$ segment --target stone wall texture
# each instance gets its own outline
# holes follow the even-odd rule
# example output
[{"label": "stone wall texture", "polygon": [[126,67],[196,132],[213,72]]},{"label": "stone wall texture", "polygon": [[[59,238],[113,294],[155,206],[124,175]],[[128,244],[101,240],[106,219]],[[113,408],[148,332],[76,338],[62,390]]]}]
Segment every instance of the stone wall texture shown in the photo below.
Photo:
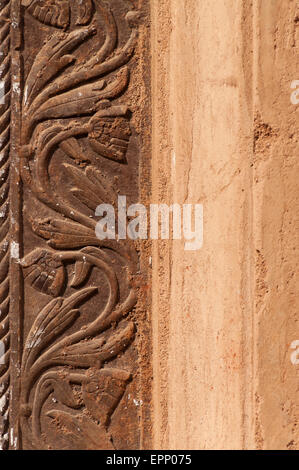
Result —
[{"label": "stone wall texture", "polygon": [[181,241],[153,245],[153,262],[154,426],[154,444],[165,448],[208,449],[294,449],[299,447],[298,419],[299,415],[298,366],[291,361],[293,342],[299,339],[298,321],[298,99],[291,100],[292,82],[298,78],[298,5],[297,1],[239,0],[153,0],[152,5],[153,142],[152,173],[154,199],[182,203],[202,203],[204,210],[204,243],[199,252],[185,252]]},{"label": "stone wall texture", "polygon": [[[299,232],[298,149],[299,73],[298,69],[299,15],[298,0],[0,0],[0,449],[110,449],[299,449],[299,340],[298,293]],[[203,244],[199,250],[185,251],[185,240],[161,240],[101,239],[96,235],[98,204],[117,206],[117,229],[122,208],[117,205],[119,195],[126,195],[128,203],[201,204],[203,208]]]}]

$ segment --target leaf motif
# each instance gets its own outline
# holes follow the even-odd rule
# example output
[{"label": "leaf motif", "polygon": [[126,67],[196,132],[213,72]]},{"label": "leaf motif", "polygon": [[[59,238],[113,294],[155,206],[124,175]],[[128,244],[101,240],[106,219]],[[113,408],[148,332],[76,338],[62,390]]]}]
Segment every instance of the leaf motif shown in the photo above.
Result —
[{"label": "leaf motif", "polygon": [[64,265],[57,254],[48,250],[38,248],[29,253],[22,261],[21,264],[25,275],[25,279],[36,289],[47,295],[58,296],[62,289],[66,278]]},{"label": "leaf motif", "polygon": [[35,18],[42,23],[52,26],[60,28],[65,28],[69,25],[70,19],[70,7],[69,0],[22,0],[22,5],[27,7],[29,13]]},{"label": "leaf motif", "polygon": [[94,211],[97,206],[105,200],[105,194],[100,185],[96,186],[92,183],[83,171],[72,165],[65,163],[63,165],[67,173],[70,175],[76,186],[71,189],[73,195],[89,208]]},{"label": "leaf motif", "polygon": [[112,190],[111,186],[111,182],[109,182],[103,174],[93,166],[88,166],[86,169],[86,175],[91,183],[92,183],[97,187],[101,187],[102,189],[102,193],[106,194],[106,199],[103,201],[106,202],[107,198],[116,207],[117,198],[117,194]]},{"label": "leaf motif", "polygon": [[60,143],[59,146],[69,157],[73,159],[77,162],[86,162],[88,158],[87,158],[83,148],[81,146],[77,139],[73,137],[70,138],[65,140]]},{"label": "leaf motif", "polygon": [[32,230],[44,239],[49,240],[48,243],[51,247],[59,249],[64,249],[79,248],[88,245],[97,245],[98,241],[93,231],[79,224],[65,220],[47,218],[43,220],[31,220]]},{"label": "leaf motif", "polygon": [[101,99],[99,91],[103,89],[105,85],[105,81],[101,80],[93,84],[84,85],[61,95],[55,96],[44,103],[39,109],[35,116],[35,120],[38,121],[56,118],[63,118],[77,116],[88,115],[96,110],[97,102]]},{"label": "leaf motif", "polygon": [[32,412],[32,427],[34,440],[38,442],[41,431],[41,412],[44,404],[48,398],[52,393],[55,394],[53,398],[57,400],[62,404],[71,408],[76,409],[80,408],[80,402],[75,396],[72,388],[70,384],[69,374],[64,373],[61,377],[59,370],[51,370],[42,375],[37,385],[32,406],[32,410],[28,409],[28,413]]},{"label": "leaf motif", "polygon": [[[56,219],[50,217],[39,221],[34,224],[35,231],[44,238],[49,239],[51,238],[52,234],[51,232],[56,232],[65,235],[71,234],[72,235],[77,235],[79,231],[81,236],[90,236],[93,231],[74,222],[64,220]],[[32,223],[33,226],[33,220]]]},{"label": "leaf motif", "polygon": [[[77,287],[83,283],[86,279],[89,274],[91,269],[92,269],[92,264],[85,259],[84,261],[80,260],[76,261],[75,266],[75,271],[74,275],[70,284],[73,287]],[[98,248],[92,247],[87,247],[83,249],[80,252],[88,254],[95,257],[96,258],[102,259],[101,253]]]},{"label": "leaf motif", "polygon": [[111,185],[105,179],[103,174],[93,166],[88,166],[85,170],[85,172],[73,165],[65,163],[63,166],[68,174],[72,179],[76,186],[70,190],[77,199],[94,212],[97,206],[102,203],[106,203],[107,200],[117,208],[117,194],[111,189]]},{"label": "leaf motif", "polygon": [[78,367],[91,367],[96,364],[100,364],[104,362],[115,358],[119,354],[125,350],[134,337],[135,327],[133,323],[129,322],[125,328],[116,330],[107,340],[103,337],[90,339],[90,340],[81,342],[65,347],[63,351],[63,356],[59,353],[54,355],[52,358],[53,361],[60,361],[67,365]]},{"label": "leaf motif", "polygon": [[88,137],[90,145],[95,152],[103,157],[113,160],[120,163],[126,163],[126,155],[128,148],[130,137],[132,133],[130,126],[130,115],[128,107],[119,105],[108,107],[99,111],[90,119],[89,126],[89,132]]},{"label": "leaf motif", "polygon": [[81,86],[48,99],[44,104],[40,106],[34,117],[35,121],[47,120],[57,118],[64,118],[78,116],[89,115],[96,111],[98,107],[98,102],[102,100],[111,99],[119,95],[127,86],[129,78],[128,68],[121,70],[114,81],[107,85],[104,80],[99,80],[96,82]]},{"label": "leaf motif", "polygon": [[93,33],[93,28],[82,28],[68,34],[62,33],[55,33],[45,44],[37,55],[27,79],[24,92],[24,104],[30,104],[39,91],[56,75],[64,68],[72,63],[75,59],[74,56],[68,55],[71,51]]},{"label": "leaf motif", "polygon": [[75,187],[71,189],[72,194],[83,204],[93,212],[96,210],[97,206],[103,202],[103,198],[99,199],[96,198],[96,194],[94,193],[89,189],[83,190]]},{"label": "leaf motif", "polygon": [[69,380],[65,379],[65,380],[59,377],[55,378],[57,379],[52,379],[51,384],[55,398],[56,399],[61,403],[64,405],[74,409],[79,408],[80,406],[74,395],[73,390],[70,384]]},{"label": "leaf motif", "polygon": [[[83,64],[78,65],[69,73],[57,77],[44,88],[31,106],[30,122],[24,122],[26,142],[30,137],[35,127],[43,116],[38,114],[41,106],[45,106],[43,114],[47,117],[47,100],[50,101],[50,97],[55,95],[61,97],[71,89],[79,86],[91,80],[95,80],[108,75],[123,67],[119,80],[116,80],[116,87],[112,81],[98,98],[103,100],[115,98],[125,90],[129,81],[129,69],[125,66],[129,61],[133,54],[137,38],[137,31],[135,21],[131,19],[136,16],[134,12],[125,16],[130,27],[133,27],[130,37],[125,45],[112,55],[116,45],[117,40],[115,20],[112,13],[108,7],[100,4],[98,6],[103,16],[107,37],[102,47],[88,60]],[[89,29],[91,33],[96,31],[95,27],[90,25]],[[64,111],[60,108],[60,113]],[[65,117],[63,112],[61,117]]]},{"label": "leaf motif", "polygon": [[70,284],[72,288],[73,287],[77,287],[79,286],[85,281],[91,270],[92,266],[89,262],[85,261],[77,261],[75,264],[75,272],[72,280]]},{"label": "leaf motif", "polygon": [[112,444],[110,435],[103,426],[98,426],[88,417],[82,414],[73,415],[73,414],[57,410],[51,410],[47,412],[47,416],[51,418],[64,428],[65,432],[60,435],[60,448],[67,450],[73,449],[80,450],[113,450],[114,448]]},{"label": "leaf motif", "polygon": [[[94,211],[98,205],[108,200],[108,197],[111,204],[115,204],[116,200],[115,195],[110,189],[108,193],[103,186],[102,182],[98,179],[96,180],[91,178],[92,171],[90,171],[90,167],[84,172],[73,165],[65,163],[63,165],[69,175],[70,175],[76,186],[71,189],[72,193],[84,204],[89,208]],[[97,170],[93,170],[94,173]]]},{"label": "leaf motif", "polygon": [[40,351],[53,342],[56,337],[63,331],[70,326],[78,315],[80,311],[72,309],[74,306],[79,304],[88,297],[96,292],[98,288],[90,288],[82,289],[81,291],[74,294],[65,300],[62,298],[54,299],[42,309],[32,326],[26,341],[23,363],[24,368],[29,367],[34,361]]},{"label": "leaf motif", "polygon": [[84,1],[80,0],[76,0],[75,3],[75,10],[77,18],[76,19],[76,25],[83,25],[87,24],[91,20],[93,9],[92,1],[90,0],[86,0]]},{"label": "leaf motif", "polygon": [[99,371],[95,370],[89,381],[83,383],[82,388],[84,404],[93,417],[95,419],[105,426],[108,424],[110,418],[120,401],[126,389],[127,384],[131,377],[130,373],[124,370],[104,368]]},{"label": "leaf motif", "polygon": [[91,21],[93,10],[92,0],[88,0],[22,0],[22,5],[28,8],[28,12],[35,18],[42,23],[51,26],[59,28],[66,28],[70,22],[70,1],[74,10],[76,18],[75,25],[84,25]]}]

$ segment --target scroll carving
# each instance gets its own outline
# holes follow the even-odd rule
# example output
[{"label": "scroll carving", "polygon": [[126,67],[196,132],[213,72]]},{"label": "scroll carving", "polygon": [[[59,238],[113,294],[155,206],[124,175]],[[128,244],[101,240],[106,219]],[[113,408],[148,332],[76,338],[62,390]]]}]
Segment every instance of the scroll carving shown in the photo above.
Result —
[{"label": "scroll carving", "polygon": [[[25,316],[20,377],[20,399],[19,426],[24,448],[40,448],[116,449],[111,421],[134,375],[134,371],[121,358],[134,341],[137,330],[130,314],[137,303],[136,278],[138,267],[138,256],[133,242],[98,239],[95,234],[96,222],[94,216],[96,207],[102,203],[117,204],[118,191],[107,172],[107,162],[115,169],[126,164],[132,133],[131,123],[132,111],[125,99],[130,86],[130,68],[137,40],[139,12],[132,9],[132,2],[125,2],[121,9],[122,35],[119,29],[119,20],[109,3],[101,0],[21,0],[24,22],[39,29],[44,39],[34,57],[26,57],[26,34],[24,38],[24,79],[20,114],[21,130],[19,156],[24,195],[24,231],[31,229],[32,241],[24,239],[24,255],[20,260],[25,292]],[[5,104],[0,106],[1,184],[0,281],[0,338],[7,346],[4,365],[0,366],[0,396],[3,421],[1,429],[2,448],[7,448],[8,425],[6,421],[9,399],[9,305],[8,196],[9,134],[9,46],[5,49],[9,32],[9,0],[1,4],[1,80],[5,80]],[[34,210],[26,210],[27,199]],[[60,186],[62,181],[68,182],[65,187]]]}]

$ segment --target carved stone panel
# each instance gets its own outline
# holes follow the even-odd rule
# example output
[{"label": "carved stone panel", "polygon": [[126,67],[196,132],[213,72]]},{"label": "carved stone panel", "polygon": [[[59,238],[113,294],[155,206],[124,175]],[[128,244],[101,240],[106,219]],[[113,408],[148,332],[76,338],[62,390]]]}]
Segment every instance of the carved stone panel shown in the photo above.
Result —
[{"label": "carved stone panel", "polygon": [[99,239],[96,235],[96,207],[101,204],[112,204],[117,214],[118,195],[126,195],[128,204],[146,199],[148,156],[148,29],[148,2],[130,0],[0,0],[0,190],[0,352],[0,441],[2,449],[136,449],[149,446],[149,412],[148,399],[150,375],[148,368],[147,280],[142,245],[129,240]]}]

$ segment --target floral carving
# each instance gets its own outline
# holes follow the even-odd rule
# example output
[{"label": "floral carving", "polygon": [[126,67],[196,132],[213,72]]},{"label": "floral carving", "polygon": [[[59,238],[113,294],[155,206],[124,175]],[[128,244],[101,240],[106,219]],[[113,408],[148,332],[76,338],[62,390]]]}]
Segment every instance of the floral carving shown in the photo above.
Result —
[{"label": "floral carving", "polygon": [[97,113],[91,120],[89,125],[90,129],[88,135],[89,141],[92,148],[96,153],[106,158],[120,162],[124,162],[131,134],[130,124],[129,123],[128,108],[124,106],[120,107],[113,106]]},{"label": "floral carving", "polygon": [[70,6],[68,0],[22,0],[22,5],[28,8],[28,12],[37,19],[45,24],[61,28],[65,28],[69,25],[70,17]]},{"label": "floral carving", "polygon": [[44,293],[55,297],[59,295],[63,287],[65,278],[65,269],[59,257],[56,253],[52,253],[46,250],[41,250],[37,249],[30,253],[22,262],[25,278],[36,289]]},{"label": "floral carving", "polygon": [[[35,448],[47,447],[42,422],[47,418],[67,429],[70,436],[66,444],[70,448],[113,448],[109,427],[111,417],[122,397],[131,378],[129,371],[108,365],[127,349],[135,337],[135,324],[126,317],[136,304],[136,292],[132,280],[135,270],[136,253],[133,246],[122,246],[113,240],[99,241],[95,235],[96,221],[87,214],[102,202],[115,203],[117,194],[106,180],[100,167],[102,158],[124,165],[131,135],[129,106],[118,101],[128,89],[130,78],[129,62],[133,55],[137,36],[136,21],[138,12],[129,12],[126,17],[129,33],[128,41],[117,49],[118,29],[112,10],[103,1],[23,0],[22,4],[33,18],[50,27],[50,36],[37,55],[28,74],[24,89],[21,139],[22,177],[25,186],[29,188],[39,204],[51,211],[51,216],[30,220],[33,231],[48,248],[38,248],[26,255],[21,263],[26,283],[43,294],[51,297],[47,304],[35,314],[35,319],[25,340],[25,347],[22,361],[21,426],[30,431]],[[57,151],[62,152],[64,159],[61,167],[73,185],[68,194],[62,194],[51,180],[49,166]],[[105,25],[105,39],[96,52],[82,62],[78,61],[77,50],[84,42],[96,35],[100,26],[99,18]],[[104,286],[108,293],[103,299],[100,310],[93,313],[93,320],[80,328],[76,327],[82,309]],[[85,287],[89,277],[94,271],[101,280],[97,286]],[[56,398],[57,408],[45,411],[51,396]],[[124,268],[115,269],[115,257]],[[120,275],[123,283],[120,289]]]},{"label": "floral carving", "polygon": [[27,7],[29,13],[40,22],[58,28],[65,28],[69,26],[71,18],[71,3],[76,19],[75,21],[76,25],[83,25],[89,22],[91,18],[93,9],[93,4],[91,0],[22,0],[22,5]]}]

